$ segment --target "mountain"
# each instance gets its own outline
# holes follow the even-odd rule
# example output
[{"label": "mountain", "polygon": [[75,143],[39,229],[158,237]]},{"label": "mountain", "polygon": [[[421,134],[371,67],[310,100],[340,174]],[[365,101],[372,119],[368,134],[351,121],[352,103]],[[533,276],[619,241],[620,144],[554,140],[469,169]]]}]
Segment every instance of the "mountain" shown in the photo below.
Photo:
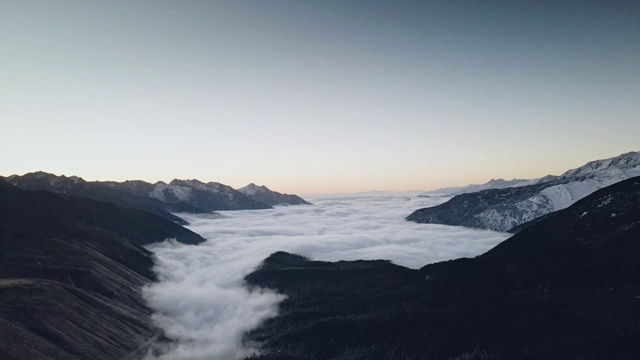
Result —
[{"label": "mountain", "polygon": [[168,184],[161,182],[153,184],[137,180],[121,182],[108,181],[104,182],[97,181],[89,182],[75,176],[67,177],[63,175],[59,176],[43,172],[35,172],[20,176],[14,175],[5,178],[6,181],[24,190],[44,190],[113,203],[120,206],[147,211],[181,224],[187,224],[184,220],[173,214],[182,212],[199,213],[221,210],[237,210],[268,209],[270,206],[247,196],[229,186],[214,182],[204,183],[197,180],[174,180]]},{"label": "mountain", "polygon": [[589,162],[583,166],[569,171],[548,181],[525,186],[511,187],[500,189],[491,189],[458,195],[438,206],[417,210],[408,216],[407,220],[423,223],[432,223],[450,225],[456,225],[502,231],[508,231],[536,218],[567,207],[597,190],[625,179],[640,175],[640,152],[631,152],[613,158]]},{"label": "mountain", "polygon": [[300,205],[304,204],[308,205],[310,204],[303,199],[296,195],[283,194],[271,190],[264,186],[258,186],[253,183],[248,185],[237,190],[257,201],[273,206],[278,205]]},{"label": "mountain", "polygon": [[122,183],[109,182],[107,186],[123,191],[127,191],[137,195],[149,197],[170,204],[182,204],[186,205],[182,212],[207,212],[219,210],[242,210],[265,209],[272,208],[267,204],[253,199],[229,186],[214,182],[204,183],[197,180],[183,180],[175,179],[168,184],[161,182],[151,184],[140,181],[126,181]]},{"label": "mountain", "polygon": [[[46,190],[61,194],[65,194],[100,201],[112,203],[123,207],[142,210],[158,215],[164,218],[180,224],[187,224],[184,220],[172,214],[170,211],[178,212],[184,207],[168,204],[159,200],[120,190],[106,185],[100,182],[88,182],[79,177],[73,176],[67,177],[63,175],[59,176],[43,172],[33,172],[21,176],[13,175],[5,178],[4,180],[17,187],[24,190]],[[183,205],[186,210],[188,205]]]},{"label": "mountain", "polygon": [[43,191],[24,191],[0,180],[0,359],[123,359],[137,351],[162,334],[151,322],[151,311],[146,306],[140,294],[141,288],[155,279],[152,254],[141,246],[174,237],[179,242],[195,244],[205,241],[200,236],[166,219],[151,213],[120,207],[113,204]]},{"label": "mountain", "polygon": [[524,229],[486,253],[473,259],[461,259],[428,265],[418,270],[412,270],[384,261],[359,261],[321,262],[282,252],[273,254],[257,269],[245,278],[248,285],[274,289],[288,296],[280,305],[278,315],[247,335],[247,340],[263,343],[262,352],[253,359],[506,359],[635,359],[640,349],[640,311],[640,176],[599,190],[563,210],[554,213]]}]

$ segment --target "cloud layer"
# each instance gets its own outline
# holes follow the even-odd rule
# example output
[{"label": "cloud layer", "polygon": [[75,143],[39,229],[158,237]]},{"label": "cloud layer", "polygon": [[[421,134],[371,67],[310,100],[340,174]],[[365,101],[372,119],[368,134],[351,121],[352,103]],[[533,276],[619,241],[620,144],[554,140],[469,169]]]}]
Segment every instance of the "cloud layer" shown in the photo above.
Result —
[{"label": "cloud layer", "polygon": [[249,292],[243,285],[243,277],[257,267],[262,260],[275,251],[282,250],[299,254],[318,260],[389,259],[399,265],[415,268],[434,262],[462,257],[472,257],[484,252],[509,236],[505,234],[484,230],[407,222],[404,217],[416,209],[441,203],[447,198],[418,198],[407,195],[382,194],[374,196],[324,198],[312,199],[316,206],[292,206],[266,210],[222,212],[223,217],[215,218],[205,215],[182,215],[191,224],[190,229],[209,240],[198,246],[183,245],[174,241],[166,241],[151,247],[157,258],[155,270],[161,280],[143,291],[149,305],[156,311],[153,317],[157,325],[163,328],[168,337],[177,341],[159,359],[237,359],[257,351],[257,347],[242,343],[243,334],[259,325],[262,321],[277,314],[277,305],[284,297],[269,290]]}]

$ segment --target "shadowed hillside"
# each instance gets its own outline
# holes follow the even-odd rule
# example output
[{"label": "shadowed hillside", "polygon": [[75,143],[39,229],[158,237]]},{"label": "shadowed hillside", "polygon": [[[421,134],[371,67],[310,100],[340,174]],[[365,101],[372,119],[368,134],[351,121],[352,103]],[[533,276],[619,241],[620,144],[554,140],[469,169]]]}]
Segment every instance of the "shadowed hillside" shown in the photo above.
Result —
[{"label": "shadowed hillside", "polygon": [[122,208],[110,204],[42,191],[22,191],[0,180],[0,359],[120,359],[160,333],[151,322],[150,313],[140,295],[140,288],[155,279],[151,253],[140,246],[170,238],[192,244],[204,241],[200,236],[162,217],[141,211]]}]

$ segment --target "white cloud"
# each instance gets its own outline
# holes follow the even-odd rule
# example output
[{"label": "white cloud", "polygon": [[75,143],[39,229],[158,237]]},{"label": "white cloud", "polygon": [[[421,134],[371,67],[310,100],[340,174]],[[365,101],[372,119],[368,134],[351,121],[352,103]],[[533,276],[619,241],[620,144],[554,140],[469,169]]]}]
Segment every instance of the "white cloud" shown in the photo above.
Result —
[{"label": "white cloud", "polygon": [[461,257],[472,257],[484,252],[508,237],[508,234],[465,228],[407,222],[403,218],[416,209],[441,203],[446,198],[419,198],[387,194],[378,197],[328,198],[312,199],[316,206],[288,206],[269,210],[222,212],[223,217],[214,219],[205,215],[183,215],[191,224],[190,228],[209,240],[198,246],[183,245],[174,241],[166,241],[151,247],[157,257],[156,270],[161,281],[143,291],[148,303],[156,312],[153,319],[176,344],[160,359],[237,359],[252,353],[255,349],[241,342],[243,334],[259,325],[262,321],[277,314],[277,305],[284,297],[271,291],[249,292],[243,285],[243,278],[258,266],[263,259],[275,251],[283,250],[320,260],[389,259],[397,264],[413,268],[419,268],[429,263]]}]

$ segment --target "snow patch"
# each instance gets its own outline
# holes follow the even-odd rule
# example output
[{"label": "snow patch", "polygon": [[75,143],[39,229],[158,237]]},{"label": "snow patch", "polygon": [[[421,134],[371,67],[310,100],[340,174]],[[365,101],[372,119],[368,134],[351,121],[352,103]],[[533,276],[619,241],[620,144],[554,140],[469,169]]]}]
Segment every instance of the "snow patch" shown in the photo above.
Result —
[{"label": "snow patch", "polygon": [[163,183],[157,183],[152,191],[149,195],[151,197],[162,201],[166,201],[165,200],[164,190],[169,186],[167,184]]},{"label": "snow patch", "polygon": [[259,186],[252,183],[248,185],[237,190],[240,192],[244,194],[249,196],[253,196],[259,193],[264,193],[268,191],[262,186]]},{"label": "snow patch", "polygon": [[184,186],[171,186],[167,189],[180,201],[187,201],[190,197],[192,190],[190,187]]}]

